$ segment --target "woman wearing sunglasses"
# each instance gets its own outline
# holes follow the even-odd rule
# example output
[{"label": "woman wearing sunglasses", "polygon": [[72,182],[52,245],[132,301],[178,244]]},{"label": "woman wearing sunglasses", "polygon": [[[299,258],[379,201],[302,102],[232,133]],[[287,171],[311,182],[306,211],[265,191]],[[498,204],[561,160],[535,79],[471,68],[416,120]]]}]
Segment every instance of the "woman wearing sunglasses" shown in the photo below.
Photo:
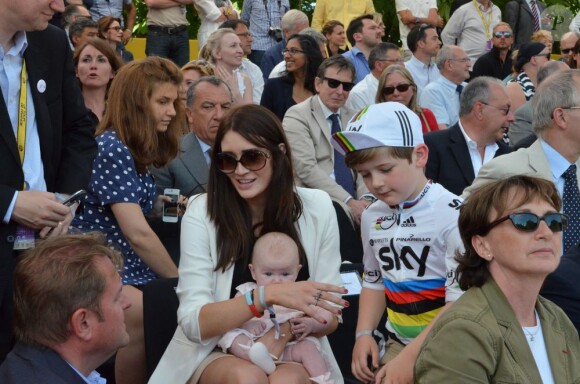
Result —
[{"label": "woman wearing sunglasses", "polygon": [[103,16],[98,21],[98,35],[100,38],[105,40],[116,53],[119,58],[126,63],[134,60],[133,55],[130,51],[126,51],[123,41],[123,32],[119,19],[112,16]]},{"label": "woman wearing sunglasses", "polygon": [[574,383],[580,381],[580,344],[577,331],[562,310],[538,294],[546,276],[555,270],[560,261],[562,246],[562,231],[566,229],[567,217],[560,212],[561,200],[553,183],[547,180],[526,176],[513,176],[506,179],[487,184],[474,191],[461,208],[458,224],[466,254],[457,257],[459,284],[465,292],[434,325],[423,346],[415,365],[416,383],[460,382],[465,383]]},{"label": "woman wearing sunglasses", "polygon": [[423,133],[440,130],[435,116],[429,109],[420,107],[417,103],[417,87],[410,72],[404,66],[398,65],[392,65],[384,70],[379,80],[379,84],[377,90],[376,103],[392,101],[401,103],[416,113],[419,117],[421,121]]},{"label": "woman wearing sunglasses", "polygon": [[[308,373],[299,364],[282,364],[269,376],[252,363],[216,349],[218,339],[228,331],[239,327],[254,316],[260,317],[268,306],[278,305],[297,310],[321,322],[325,321],[312,306],[317,305],[339,316],[348,303],[335,294],[343,294],[347,291],[340,287],[339,267],[340,263],[338,229],[335,212],[329,196],[320,190],[295,188],[290,148],[281,125],[274,114],[260,106],[249,105],[233,108],[221,122],[213,149],[207,193],[191,197],[183,219],[178,291],[180,302],[178,313],[179,327],[151,379],[149,384],[182,383],[308,383]],[[291,237],[299,246],[301,269],[296,282],[270,285],[245,296],[236,296],[235,286],[252,280],[248,265],[256,238],[268,232],[282,232]],[[259,340],[276,356],[280,356],[286,342],[294,338],[287,323],[280,328],[280,338],[276,341],[274,328]],[[317,334],[329,360],[333,379],[338,384],[344,382],[325,336]],[[337,316],[333,316],[329,332],[337,326]]]},{"label": "woman wearing sunglasses", "polygon": [[278,116],[279,120],[282,121],[287,110],[294,105],[299,103],[314,95],[315,91],[314,81],[318,67],[322,63],[323,59],[320,47],[314,38],[306,35],[292,35],[288,40],[285,48],[282,52],[286,63],[286,72],[282,77],[269,79],[265,84],[260,104],[268,109]]}]

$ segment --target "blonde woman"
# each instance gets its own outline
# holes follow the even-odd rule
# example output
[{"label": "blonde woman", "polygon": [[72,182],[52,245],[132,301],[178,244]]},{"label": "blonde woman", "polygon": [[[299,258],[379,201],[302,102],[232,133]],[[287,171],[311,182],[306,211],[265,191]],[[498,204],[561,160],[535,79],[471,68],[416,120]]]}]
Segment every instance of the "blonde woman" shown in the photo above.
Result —
[{"label": "blonde woman", "polygon": [[420,107],[417,103],[417,87],[411,74],[404,66],[398,65],[392,65],[383,71],[379,81],[376,98],[376,103],[392,101],[398,102],[403,104],[417,114],[421,120],[423,133],[439,130],[437,121],[435,115],[429,109]]},{"label": "blonde woman", "polygon": [[200,52],[200,56],[212,63],[215,67],[215,75],[223,80],[231,89],[234,99],[234,104],[246,104],[253,103],[253,93],[251,81],[248,76],[239,72],[239,68],[242,63],[244,53],[241,45],[241,41],[233,29],[227,28],[223,28],[212,32],[205,45]]}]

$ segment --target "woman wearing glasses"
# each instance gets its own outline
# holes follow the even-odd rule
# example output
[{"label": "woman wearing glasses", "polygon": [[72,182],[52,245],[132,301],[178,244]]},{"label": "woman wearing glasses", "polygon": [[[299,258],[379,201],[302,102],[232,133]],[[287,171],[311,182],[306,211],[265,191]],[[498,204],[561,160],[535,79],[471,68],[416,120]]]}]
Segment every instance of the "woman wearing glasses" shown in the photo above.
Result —
[{"label": "woman wearing glasses", "polygon": [[429,109],[420,107],[417,103],[417,87],[410,72],[404,66],[398,65],[392,65],[384,70],[379,80],[379,84],[377,90],[376,103],[392,101],[398,102],[404,105],[416,113],[419,117],[421,121],[423,133],[440,130],[435,116]]},{"label": "woman wearing glasses", "polygon": [[126,51],[123,41],[123,32],[119,19],[112,16],[103,16],[98,21],[98,36],[108,42],[110,46],[117,54],[120,59],[126,63],[134,60],[133,55],[130,51]]},{"label": "woman wearing glasses", "polygon": [[286,48],[282,51],[286,65],[286,72],[282,77],[276,78],[268,79],[265,85],[260,104],[268,109],[278,116],[279,120],[282,121],[287,110],[294,105],[304,101],[315,93],[314,81],[318,67],[322,63],[323,59],[320,47],[314,38],[306,35],[293,35],[287,41]]},{"label": "woman wearing glasses", "polygon": [[[182,222],[182,240],[178,292],[179,300],[178,321],[180,325],[149,383],[197,383],[204,384],[241,382],[264,383],[308,383],[308,374],[300,364],[282,364],[269,376],[250,362],[222,352],[216,346],[219,339],[226,332],[239,327],[254,316],[260,317],[266,308],[274,304],[301,311],[323,323],[314,304],[334,314],[329,332],[335,329],[341,308],[349,305],[337,295],[347,291],[340,287],[339,267],[340,263],[338,231],[335,211],[328,195],[320,190],[295,188],[290,148],[277,117],[263,107],[251,105],[233,108],[223,119],[218,131],[212,156],[207,194],[192,196]],[[283,232],[298,244],[302,267],[296,282],[270,285],[245,296],[236,296],[235,287],[252,279],[248,266],[255,239],[268,232]],[[287,323],[281,326],[278,341],[273,329],[260,339],[275,356],[279,356],[286,342],[294,338]],[[324,334],[315,335],[320,338],[323,352],[328,356],[335,384],[344,382]]]},{"label": "woman wearing glasses", "polygon": [[560,261],[562,246],[562,231],[566,229],[567,217],[560,213],[561,201],[553,182],[527,176],[513,176],[506,179],[487,184],[472,193],[461,209],[458,225],[465,248],[465,255],[456,257],[459,263],[458,273],[460,287],[467,291],[434,325],[423,346],[415,365],[415,376],[418,383],[460,382],[479,383],[574,383],[580,381],[580,345],[577,332],[562,310],[551,302],[539,296],[540,289],[547,275],[556,269]]}]

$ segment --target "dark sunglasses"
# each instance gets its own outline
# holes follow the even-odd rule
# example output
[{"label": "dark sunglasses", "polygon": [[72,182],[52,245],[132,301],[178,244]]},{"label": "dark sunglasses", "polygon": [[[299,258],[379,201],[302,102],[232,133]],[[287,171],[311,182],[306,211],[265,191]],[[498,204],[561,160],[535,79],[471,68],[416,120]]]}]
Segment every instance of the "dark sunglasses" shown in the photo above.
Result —
[{"label": "dark sunglasses", "polygon": [[495,38],[502,38],[500,37],[510,38],[512,37],[512,33],[508,31],[497,31],[499,32],[495,32],[494,35]]},{"label": "dark sunglasses", "polygon": [[351,82],[344,82],[334,79],[326,77],[323,77],[322,80],[326,80],[328,83],[329,87],[335,89],[336,87],[337,89],[339,85],[342,85],[344,91],[348,92],[351,91],[355,84]]},{"label": "dark sunglasses", "polygon": [[216,165],[219,170],[226,174],[233,173],[237,167],[237,163],[241,163],[247,170],[254,171],[258,171],[265,167],[267,160],[272,156],[258,149],[249,149],[242,152],[240,159],[236,159],[232,154],[222,152],[217,154],[216,159]]},{"label": "dark sunglasses", "polygon": [[568,54],[571,50],[572,52],[573,48],[564,48],[566,49],[561,49],[561,53],[566,54]]},{"label": "dark sunglasses", "polygon": [[383,88],[382,92],[384,96],[388,96],[394,93],[395,89],[399,92],[405,92],[413,85],[409,84],[399,84],[396,86],[388,86]]},{"label": "dark sunglasses", "polygon": [[541,217],[532,213],[512,213],[512,214],[496,220],[489,224],[488,231],[506,220],[510,220],[515,228],[521,231],[529,232],[533,232],[539,227],[540,221],[544,221],[548,227],[553,232],[561,232],[566,229],[568,222],[568,217],[566,214],[558,213],[549,213]]}]

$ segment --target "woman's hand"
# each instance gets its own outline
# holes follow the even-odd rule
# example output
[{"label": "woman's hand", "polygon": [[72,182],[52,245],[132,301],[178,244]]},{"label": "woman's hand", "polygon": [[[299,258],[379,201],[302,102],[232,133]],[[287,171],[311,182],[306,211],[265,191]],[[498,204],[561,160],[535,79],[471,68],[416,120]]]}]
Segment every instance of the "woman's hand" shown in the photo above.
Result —
[{"label": "woman's hand", "polygon": [[367,382],[374,380],[375,375],[374,375],[372,370],[368,366],[368,358],[371,357],[373,370],[379,367],[379,352],[377,343],[371,335],[363,335],[356,339],[355,345],[353,350],[351,366],[353,375],[360,381]]},{"label": "woman's hand", "polygon": [[230,70],[223,65],[218,62],[215,68],[215,75],[219,78],[223,80],[229,87],[232,93],[234,103],[236,104],[243,100],[243,95],[241,94],[237,76],[235,72]]},{"label": "woman's hand", "polygon": [[[342,315],[341,308],[349,306],[349,302],[332,293],[345,294],[348,292],[345,288],[331,284],[320,283],[309,281],[298,282],[282,284],[275,284],[264,287],[265,291],[265,301],[268,306],[276,304],[285,307],[301,311],[306,315],[324,324],[328,323],[323,314],[312,307],[316,306],[325,309],[335,315]],[[340,307],[339,309],[335,305]]]}]

